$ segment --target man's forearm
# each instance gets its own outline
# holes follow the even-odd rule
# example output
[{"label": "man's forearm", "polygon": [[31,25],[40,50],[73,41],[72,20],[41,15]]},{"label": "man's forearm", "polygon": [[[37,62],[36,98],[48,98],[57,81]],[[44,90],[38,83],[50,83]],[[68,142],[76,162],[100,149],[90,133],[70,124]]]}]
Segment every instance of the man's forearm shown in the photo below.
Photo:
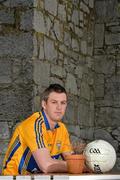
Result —
[{"label": "man's forearm", "polygon": [[52,161],[48,163],[47,172],[44,173],[58,172],[67,172],[67,165],[66,161],[60,160],[53,160],[55,159],[51,160]]}]

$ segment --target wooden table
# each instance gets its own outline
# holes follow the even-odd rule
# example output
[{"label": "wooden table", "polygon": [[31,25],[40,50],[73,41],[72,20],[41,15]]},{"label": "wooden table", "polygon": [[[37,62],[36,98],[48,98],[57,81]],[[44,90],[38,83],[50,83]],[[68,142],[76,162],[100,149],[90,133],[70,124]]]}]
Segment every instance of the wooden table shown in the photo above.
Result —
[{"label": "wooden table", "polygon": [[59,174],[55,173],[57,174],[44,175],[46,174],[35,175],[29,176],[30,175],[26,176],[0,176],[0,180],[120,180],[120,174],[76,174],[78,175],[70,174]]}]

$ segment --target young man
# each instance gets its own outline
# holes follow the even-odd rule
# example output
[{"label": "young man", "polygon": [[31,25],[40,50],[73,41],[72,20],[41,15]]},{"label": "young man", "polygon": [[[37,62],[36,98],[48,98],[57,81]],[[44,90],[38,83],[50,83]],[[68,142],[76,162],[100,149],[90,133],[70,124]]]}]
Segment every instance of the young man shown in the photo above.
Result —
[{"label": "young man", "polygon": [[64,159],[65,155],[72,153],[72,151],[69,139],[69,135],[65,126],[61,121],[65,113],[67,105],[67,94],[65,89],[61,85],[57,84],[52,84],[44,91],[42,99],[42,111],[35,113],[31,116],[18,125],[15,131],[8,147],[4,161],[2,173],[4,175],[17,175],[21,174],[23,175],[33,173],[37,173],[42,172],[46,173],[55,172],[67,172],[67,165]]}]

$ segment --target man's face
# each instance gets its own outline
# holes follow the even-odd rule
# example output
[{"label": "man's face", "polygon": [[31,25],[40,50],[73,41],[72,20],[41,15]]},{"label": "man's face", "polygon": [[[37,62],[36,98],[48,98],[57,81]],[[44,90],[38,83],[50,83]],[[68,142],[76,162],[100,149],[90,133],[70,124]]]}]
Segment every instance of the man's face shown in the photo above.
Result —
[{"label": "man's face", "polygon": [[49,95],[48,100],[46,101],[42,101],[42,106],[46,114],[49,121],[53,121],[56,122],[62,119],[63,115],[64,116],[67,105],[67,97],[65,93],[61,93],[51,92]]}]

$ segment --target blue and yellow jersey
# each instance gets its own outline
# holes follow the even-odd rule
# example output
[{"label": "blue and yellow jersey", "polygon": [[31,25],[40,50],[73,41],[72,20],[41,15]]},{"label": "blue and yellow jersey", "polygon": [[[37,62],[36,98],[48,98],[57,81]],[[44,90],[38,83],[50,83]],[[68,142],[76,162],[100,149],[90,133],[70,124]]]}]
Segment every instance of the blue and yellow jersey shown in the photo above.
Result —
[{"label": "blue and yellow jersey", "polygon": [[4,160],[2,172],[3,175],[15,175],[22,174],[24,175],[37,172],[41,172],[35,161],[32,155],[32,152],[40,148],[48,148],[50,152],[51,157],[57,159],[61,159],[62,157],[62,153],[65,152],[71,152],[71,147],[69,139],[69,135],[65,126],[62,122],[58,122],[52,131],[51,129],[50,131],[50,126],[44,112],[36,112],[31,116],[18,125],[12,137],[7,150]]}]

